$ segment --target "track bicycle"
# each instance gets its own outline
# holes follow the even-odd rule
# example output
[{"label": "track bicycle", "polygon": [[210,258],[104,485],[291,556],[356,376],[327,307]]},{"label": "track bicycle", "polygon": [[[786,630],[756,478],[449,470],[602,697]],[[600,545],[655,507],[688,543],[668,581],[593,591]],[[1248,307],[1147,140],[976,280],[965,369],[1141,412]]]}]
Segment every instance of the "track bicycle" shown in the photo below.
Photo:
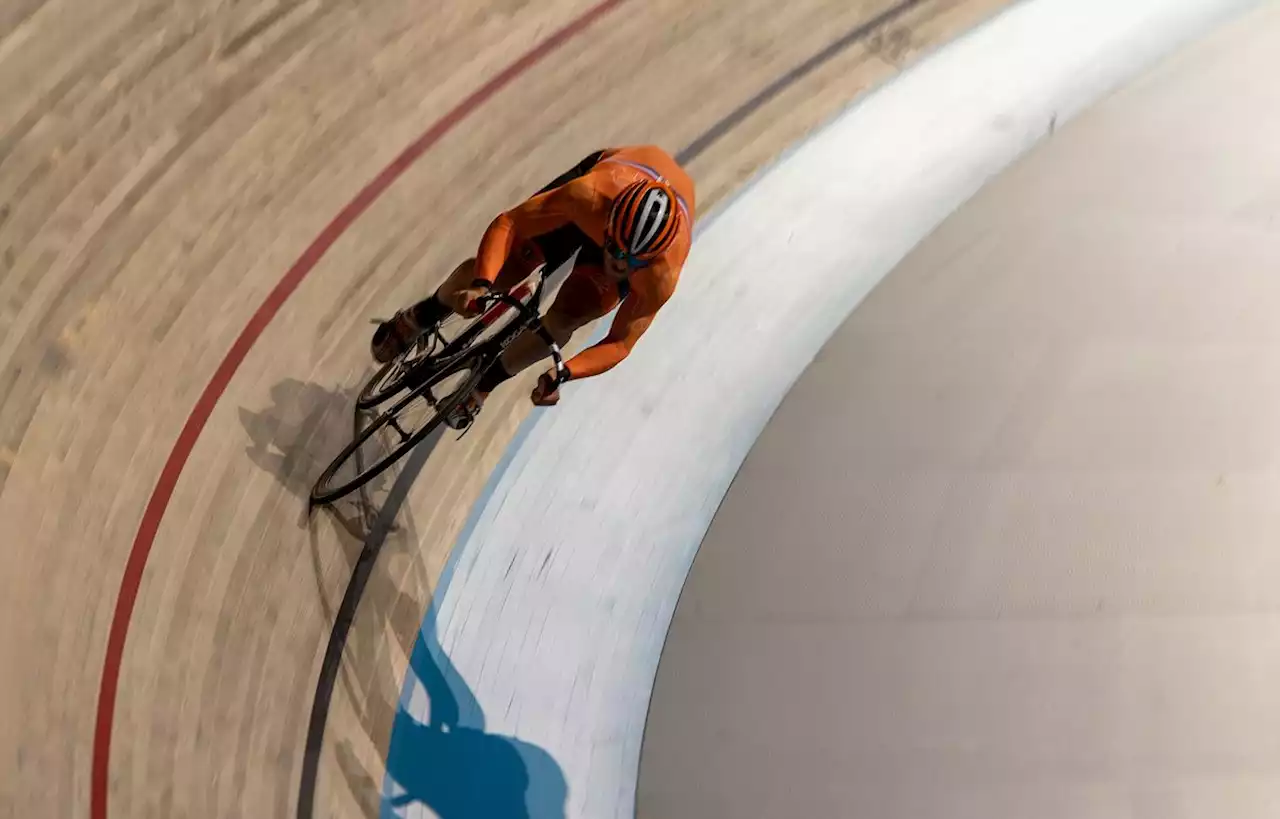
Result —
[{"label": "track bicycle", "polygon": [[[541,321],[541,309],[548,273],[545,266],[535,274],[536,284],[522,283],[508,292],[490,292],[476,301],[482,314],[471,320],[451,339],[442,334],[443,325],[458,316],[452,316],[422,334],[406,351],[378,369],[364,385],[356,400],[357,413],[390,403],[340,451],[321,474],[310,492],[310,506],[328,504],[369,483],[437,429],[462,402],[468,399],[485,374],[517,338],[526,331],[535,332],[550,349],[559,385],[568,379],[561,349]],[[391,437],[391,445],[366,462],[364,447],[369,443],[380,444],[383,437]],[[340,479],[339,475],[349,466],[350,473]]]}]

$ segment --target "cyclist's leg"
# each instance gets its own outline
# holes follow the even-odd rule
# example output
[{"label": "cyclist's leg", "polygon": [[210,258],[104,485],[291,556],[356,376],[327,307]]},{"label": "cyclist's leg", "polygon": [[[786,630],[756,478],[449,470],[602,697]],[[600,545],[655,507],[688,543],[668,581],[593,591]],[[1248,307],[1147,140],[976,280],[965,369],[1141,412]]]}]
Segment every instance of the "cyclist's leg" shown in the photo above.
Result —
[{"label": "cyclist's leg", "polygon": [[[508,290],[531,273],[537,266],[545,261],[551,269],[559,267],[585,239],[578,231],[561,229],[534,241],[519,243],[495,283],[495,289]],[[475,256],[461,262],[431,296],[412,306],[408,312],[415,325],[425,329],[444,319],[452,312],[458,312],[463,306],[459,301],[460,293],[469,289],[474,281]],[[605,152],[601,150],[589,154],[572,167],[541,188],[535,195],[540,195],[584,175],[599,162]]]},{"label": "cyclist's leg", "polygon": [[[546,264],[548,273],[555,271],[582,246],[586,252],[595,246],[575,225],[570,224],[529,240],[517,241],[494,284],[494,289],[505,292],[527,277],[542,264]],[[425,329],[444,319],[452,312],[459,312],[464,306],[461,302],[466,291],[470,290],[474,282],[475,256],[461,262],[431,296],[411,308],[413,318],[418,326]],[[581,167],[587,167],[599,158],[593,154],[561,178],[572,178]]]},{"label": "cyclist's leg", "polygon": [[[385,362],[404,351],[420,335],[462,308],[461,300],[474,282],[475,257],[471,257],[460,263],[431,296],[397,313],[394,317],[380,325],[372,336],[371,347],[375,360]],[[494,283],[495,289],[508,290],[527,277],[542,263],[541,253],[535,244],[518,243]]]},{"label": "cyclist's leg", "polygon": [[[611,312],[619,304],[621,296],[618,285],[607,278],[600,266],[579,263],[566,279],[553,303],[543,318],[543,325],[561,348],[568,343],[576,331]],[[482,398],[507,379],[518,374],[527,368],[549,357],[551,351],[536,333],[526,331],[504,353],[500,362],[492,368],[478,388]]]},{"label": "cyclist's leg", "polygon": [[[460,311],[465,305],[461,303],[462,294],[474,287],[476,258],[470,257],[459,264],[436,290],[432,296],[414,306],[415,316],[421,326],[426,327],[446,317],[451,313]],[[508,291],[531,274],[543,261],[539,248],[533,242],[518,242],[493,284],[493,289],[502,292]]]},{"label": "cyclist's leg", "polygon": [[[530,241],[518,243],[495,283],[495,289],[505,291],[524,279],[540,264],[546,262],[550,273],[567,260],[578,247],[590,241],[573,226],[567,226]],[[474,280],[475,257],[471,257],[460,264],[437,289],[433,296],[414,306],[415,316],[424,327],[447,316],[449,311],[457,312],[462,306],[457,298],[461,292],[470,288]],[[590,154],[539,190],[535,195],[541,195],[585,174],[600,161],[605,151],[601,150]]]},{"label": "cyclist's leg", "polygon": [[[618,305],[626,290],[606,277],[600,264],[583,264],[580,253],[579,262],[560,288],[555,300],[541,322],[561,348],[567,344],[578,329],[606,315]],[[491,392],[510,378],[549,356],[549,349],[537,333],[526,331],[511,344],[500,359],[489,368],[466,400],[455,407],[446,420],[448,426],[461,430],[469,426]]]},{"label": "cyclist's leg", "polygon": [[[543,323],[554,340],[562,347],[568,344],[575,332],[612,312],[620,303],[624,292],[617,282],[610,280],[599,265],[577,265],[543,318]],[[550,352],[543,343],[531,348],[538,355],[525,362],[511,354],[517,345],[513,344],[507,351],[512,367],[523,369],[548,357]],[[535,334],[528,334],[533,341],[540,341]]]}]

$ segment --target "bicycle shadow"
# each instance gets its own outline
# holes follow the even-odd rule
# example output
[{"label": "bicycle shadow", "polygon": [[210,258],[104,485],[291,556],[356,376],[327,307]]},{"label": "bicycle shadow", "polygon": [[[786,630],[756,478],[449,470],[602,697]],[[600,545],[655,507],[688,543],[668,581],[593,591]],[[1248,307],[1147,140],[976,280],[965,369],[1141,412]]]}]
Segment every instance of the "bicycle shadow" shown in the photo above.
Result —
[{"label": "bicycle shadow", "polygon": [[[303,752],[313,765],[320,755],[323,723],[335,693],[340,692],[365,734],[377,748],[386,747],[395,716],[402,673],[395,658],[410,656],[430,593],[430,584],[411,510],[404,505],[405,495],[441,437],[433,434],[378,478],[331,505],[311,509],[308,502],[313,481],[370,415],[355,412],[354,402],[358,389],[332,389],[294,379],[284,379],[270,389],[271,405],[260,412],[241,407],[239,416],[250,441],[245,454],[300,502],[298,526],[306,532],[315,593],[325,621],[332,624],[326,651],[326,661],[314,693],[313,726]],[[375,816],[380,789],[355,777],[348,781],[357,802],[369,806],[368,816]],[[303,790],[313,790],[315,769],[311,768]],[[346,568],[335,574],[334,559]]]},{"label": "bicycle shadow", "polygon": [[266,410],[254,411],[242,406],[237,411],[250,442],[244,453],[261,469],[274,477],[278,483],[297,498],[309,497],[311,482],[325,466],[325,453],[337,452],[345,435],[350,435],[350,417],[356,393],[354,388],[332,390],[317,384],[286,378],[270,388],[271,405]]},{"label": "bicycle shadow", "polygon": [[[385,798],[376,765],[361,759],[351,738],[334,742],[335,760],[357,805],[366,817],[399,817],[412,802],[426,805],[440,817],[563,817],[567,790],[562,770],[545,751],[520,740],[486,733],[480,705],[422,623],[433,593],[407,495],[445,431],[442,426],[376,480],[331,505],[303,510],[300,525],[307,530],[317,593],[327,621],[333,624],[315,693],[304,757],[298,816],[311,817],[327,716],[336,690],[344,693],[367,740],[360,745],[386,750],[385,781],[398,783],[397,795]],[[246,455],[306,505],[314,479],[368,417],[354,411],[355,389],[335,390],[288,378],[271,388],[272,406],[260,412],[242,408],[239,415],[250,440]],[[410,657],[409,674],[426,688],[433,716],[422,724],[399,706],[402,689],[395,656]],[[338,542],[350,576],[340,600],[334,598],[332,567],[325,571],[326,554],[333,554],[324,523]]]},{"label": "bicycle shadow", "polygon": [[[327,465],[373,415],[354,410],[359,387],[330,389],[318,384],[285,378],[270,389],[271,406],[260,412],[243,407],[239,409],[240,420],[251,441],[245,453],[257,466],[276,478],[277,482],[297,498],[308,500],[315,480]],[[395,465],[346,498],[358,513],[370,498],[387,489],[395,478],[396,470]],[[441,437],[432,435],[414,449],[430,451],[437,445]]]}]

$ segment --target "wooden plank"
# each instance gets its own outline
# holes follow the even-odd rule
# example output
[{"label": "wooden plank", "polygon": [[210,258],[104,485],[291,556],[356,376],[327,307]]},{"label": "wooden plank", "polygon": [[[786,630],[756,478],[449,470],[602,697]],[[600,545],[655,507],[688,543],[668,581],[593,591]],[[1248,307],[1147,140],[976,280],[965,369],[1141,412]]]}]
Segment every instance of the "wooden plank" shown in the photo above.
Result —
[{"label": "wooden plank", "polygon": [[[54,0],[23,6],[0,36],[0,514],[6,541],[0,650],[13,670],[0,676],[0,760],[0,801],[23,815],[84,815],[88,810],[92,731],[104,646],[130,546],[167,454],[218,363],[279,278],[336,212],[430,124],[541,38],[588,8],[588,2],[367,5],[345,0],[245,4],[130,2],[93,5]],[[763,87],[890,3],[794,2],[632,2],[482,106],[419,161],[331,248],[251,350],[195,445],[158,531],[129,629],[115,715],[109,803],[113,816],[288,814],[295,804],[301,753],[318,665],[360,541],[328,517],[303,518],[303,499],[313,477],[348,432],[351,389],[367,372],[368,321],[418,297],[473,248],[487,220],[597,145],[654,140],[678,151]],[[469,438],[433,451],[377,564],[347,647],[323,761],[318,802],[367,814],[409,647],[447,554],[488,474],[527,411],[526,378],[497,394]],[[752,171],[895,66],[856,47],[803,79],[702,154],[694,166],[704,212]],[[1001,3],[937,0],[902,21],[918,48],[949,38]]]}]

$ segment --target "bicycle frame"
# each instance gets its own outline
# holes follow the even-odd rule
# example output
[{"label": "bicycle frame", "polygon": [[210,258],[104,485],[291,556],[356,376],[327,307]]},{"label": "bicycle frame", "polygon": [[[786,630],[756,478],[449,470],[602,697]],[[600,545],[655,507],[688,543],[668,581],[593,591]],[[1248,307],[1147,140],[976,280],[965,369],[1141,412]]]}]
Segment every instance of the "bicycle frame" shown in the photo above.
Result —
[{"label": "bicycle frame", "polygon": [[[484,347],[492,346],[496,349],[485,352],[495,362],[516,339],[527,330],[533,330],[549,348],[554,364],[557,377],[557,385],[565,383],[568,379],[568,374],[559,345],[541,321],[541,303],[548,275],[544,269],[538,273],[538,279],[528,304],[519,298],[508,293],[490,293],[476,300],[483,311],[477,326],[490,326],[504,311],[503,306],[515,309],[521,316],[495,337],[485,342]],[[522,282],[513,292],[519,292],[525,286]]]},{"label": "bicycle frame", "polygon": [[[380,473],[442,423],[445,417],[465,396],[464,391],[474,390],[487,369],[497,363],[507,348],[527,330],[533,330],[547,345],[554,361],[557,385],[567,380],[568,373],[559,345],[542,323],[541,308],[547,276],[545,269],[537,272],[538,280],[528,304],[521,298],[528,293],[526,280],[510,293],[487,293],[478,300],[481,317],[453,340],[445,342],[446,346],[457,345],[457,349],[411,366],[397,392],[407,386],[410,392],[399,397],[389,409],[383,411],[334,458],[312,488],[309,504],[327,503],[363,485]],[[400,434],[401,442],[392,452],[367,469],[360,463],[357,453],[363,443],[382,428],[391,428]],[[408,434],[397,422],[398,413],[418,397],[424,398],[436,415],[425,425]],[[446,378],[466,370],[471,373],[464,386],[439,399],[433,394],[433,388]],[[356,478],[336,488],[328,483],[342,465],[351,457],[356,457],[358,472]],[[476,339],[508,309],[514,309],[519,316],[492,337],[476,344]],[[468,424],[462,435],[471,428]]]}]

